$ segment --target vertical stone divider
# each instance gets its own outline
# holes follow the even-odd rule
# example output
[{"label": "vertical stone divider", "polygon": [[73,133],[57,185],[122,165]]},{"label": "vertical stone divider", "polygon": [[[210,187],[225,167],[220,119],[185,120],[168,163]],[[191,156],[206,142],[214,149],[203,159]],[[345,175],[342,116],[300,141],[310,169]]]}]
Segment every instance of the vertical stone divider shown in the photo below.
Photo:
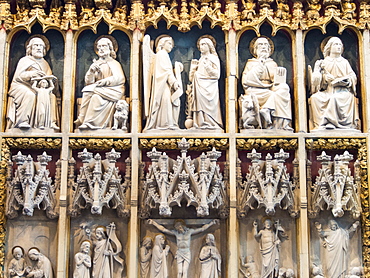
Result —
[{"label": "vertical stone divider", "polygon": [[56,278],[62,278],[69,277],[68,270],[69,272],[69,263],[70,229],[70,219],[67,213],[68,188],[67,185],[69,150],[69,136],[68,136],[73,110],[71,106],[72,102],[71,100],[74,93],[74,81],[72,77],[75,76],[75,55],[73,45],[73,30],[68,30],[65,35],[65,46],[64,77],[62,109],[61,121],[62,139],[62,147],[60,156],[61,164],[61,177],[60,194],[59,198],[60,202],[60,212],[58,223],[58,241],[56,274]]},{"label": "vertical stone divider", "polygon": [[[8,74],[5,70],[7,63],[6,49],[7,43],[7,34],[5,28],[1,28],[0,31],[0,84],[0,98],[1,102],[0,109],[0,116],[4,121],[4,116],[6,111],[4,111],[6,106],[7,88],[5,88],[6,82],[6,78],[8,78]],[[6,123],[2,123],[4,124],[0,126],[0,132],[2,132],[3,125],[4,127]]]},{"label": "vertical stone divider", "polygon": [[368,105],[369,100],[368,98],[368,94],[365,92],[370,92],[370,63],[364,63],[365,62],[365,57],[370,57],[370,30],[368,29],[367,29],[363,31],[362,46],[362,51],[360,48],[360,53],[362,52],[364,59],[360,59],[363,61],[363,67],[364,72],[361,76],[365,77],[364,78],[362,82],[366,84],[362,85],[362,89],[364,89],[364,92],[361,92],[362,102],[363,114],[362,112],[363,118],[362,117],[363,132],[365,133],[369,133],[370,131],[370,105]]},{"label": "vertical stone divider", "polygon": [[141,157],[139,146],[139,141],[138,134],[141,127],[141,113],[137,111],[141,111],[139,99],[140,91],[140,47],[143,35],[139,29],[135,29],[133,33],[131,68],[131,114],[131,131],[132,135],[131,140],[131,157],[132,161],[131,174],[131,210],[128,235],[128,253],[126,257],[127,269],[127,277],[138,277],[138,263],[139,259],[138,255],[139,243],[139,236],[140,230],[138,216],[138,202],[139,198],[138,194],[139,190],[139,172]]},{"label": "vertical stone divider", "polygon": [[293,52],[293,58],[295,78],[294,82],[295,88],[293,88],[295,95],[296,101],[292,103],[294,111],[295,111],[296,119],[295,123],[297,132],[307,132],[308,113],[307,112],[307,98],[305,86],[305,59],[304,44],[303,31],[298,29],[295,33],[295,40]]},{"label": "vertical stone divider", "polygon": [[237,53],[236,32],[234,29],[230,29],[227,33],[226,41],[227,59],[227,92],[228,100],[227,126],[227,130],[229,137],[229,148],[227,156],[227,159],[229,163],[229,196],[230,212],[228,222],[228,251],[226,260],[227,262],[227,277],[232,278],[238,277],[238,253],[239,243],[238,222],[236,208],[236,204],[237,200],[236,195],[236,163],[238,155],[236,147],[236,136],[235,136],[237,129],[236,110],[237,88],[237,80],[236,76],[237,68]]}]

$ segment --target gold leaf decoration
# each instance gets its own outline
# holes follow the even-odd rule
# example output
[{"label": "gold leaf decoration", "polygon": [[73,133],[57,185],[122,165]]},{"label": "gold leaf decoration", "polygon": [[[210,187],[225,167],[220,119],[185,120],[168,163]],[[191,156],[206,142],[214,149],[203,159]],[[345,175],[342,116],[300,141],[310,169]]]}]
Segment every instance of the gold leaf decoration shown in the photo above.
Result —
[{"label": "gold leaf decoration", "polygon": [[69,145],[71,149],[81,149],[86,148],[92,150],[109,150],[113,148],[116,150],[126,150],[131,148],[131,139],[121,139],[117,140],[111,139],[70,139],[69,141]]},{"label": "gold leaf decoration", "polygon": [[[186,139],[190,146],[189,150],[195,150],[199,151],[208,150],[212,149],[214,147],[219,150],[224,150],[228,149],[229,144],[227,139],[198,139],[200,138],[194,139]],[[179,138],[172,138],[168,139],[140,139],[140,149],[151,149],[154,147],[161,150],[179,150],[178,143],[182,140]]]},{"label": "gold leaf decoration", "polygon": [[296,139],[237,139],[237,149],[240,150],[251,150],[255,149],[260,150],[272,150],[277,149],[292,150],[296,150],[298,147],[298,140]]}]

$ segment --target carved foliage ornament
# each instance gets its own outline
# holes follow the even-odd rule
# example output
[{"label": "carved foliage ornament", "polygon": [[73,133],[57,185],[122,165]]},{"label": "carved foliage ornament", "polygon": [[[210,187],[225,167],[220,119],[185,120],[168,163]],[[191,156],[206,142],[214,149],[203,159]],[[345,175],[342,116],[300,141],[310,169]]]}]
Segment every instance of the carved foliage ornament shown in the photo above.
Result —
[{"label": "carved foliage ornament", "polygon": [[294,170],[292,181],[287,171],[285,160],[289,158],[289,153],[284,152],[281,148],[279,153],[274,154],[275,159],[272,159],[272,155],[268,153],[264,162],[261,158],[261,153],[257,153],[254,148],[252,152],[247,154],[247,158],[253,161],[243,181],[241,170],[240,160],[238,161],[237,170],[238,170],[237,177],[238,199],[237,209],[239,217],[245,217],[250,210],[258,209],[264,207],[267,215],[271,216],[275,214],[276,206],[284,210],[288,210],[291,217],[298,217],[298,208],[295,199],[294,192],[298,184],[298,161],[293,160]]},{"label": "carved foliage ornament", "polygon": [[69,213],[73,216],[78,216],[81,212],[81,210],[91,206],[91,213],[101,215],[103,207],[116,209],[119,217],[129,217],[128,203],[129,189],[131,185],[131,158],[125,159],[126,167],[126,173],[123,184],[118,168],[115,164],[121,155],[113,149],[106,154],[106,159],[102,161],[100,154],[96,154],[93,159],[93,154],[84,149],[83,152],[79,152],[78,156],[82,161],[83,165],[78,176],[76,182],[74,175],[75,161],[73,157],[69,161],[69,174],[68,178],[70,187],[70,194],[71,198],[69,206]]},{"label": "carved foliage ornament", "polygon": [[61,167],[59,160],[56,165],[56,174],[55,185],[49,175],[49,171],[46,167],[53,158],[45,153],[36,157],[38,162],[34,162],[32,157],[24,155],[19,151],[18,154],[13,156],[13,160],[17,165],[13,177],[13,164],[10,160],[8,164],[7,181],[7,195],[6,214],[8,218],[16,218],[20,209],[22,209],[22,215],[32,216],[35,208],[45,210],[48,218],[54,218],[58,217],[58,199],[56,195],[59,190]]},{"label": "carved foliage ornament", "polygon": [[191,205],[197,208],[197,216],[202,217],[209,215],[209,208],[214,208],[218,210],[221,217],[227,217],[227,212],[225,208],[226,200],[226,191],[223,177],[217,164],[217,159],[221,156],[221,152],[214,150],[210,151],[193,160],[186,154],[190,146],[188,142],[183,138],[178,145],[181,150],[181,156],[178,156],[176,160],[172,159],[165,153],[157,152],[155,148],[150,152],[148,152],[148,156],[152,161],[143,183],[141,205],[141,217],[149,217],[151,208],[159,208],[159,214],[163,216],[171,216],[172,212],[172,207],[176,205],[180,207],[183,200],[187,201],[187,206]]},{"label": "carved foliage ornament", "polygon": [[[310,196],[309,213],[309,217],[317,217],[320,211],[325,210],[331,210],[334,217],[342,217],[345,211],[349,211],[356,220],[361,216],[361,205],[359,195],[359,188],[361,187],[360,170],[360,164],[357,160],[354,165],[354,178],[349,167],[349,163],[354,157],[346,151],[341,155],[336,155],[333,162],[330,157],[323,151],[321,155],[317,156],[317,160],[321,162],[321,170],[320,168],[314,184],[310,183],[311,192]],[[311,163],[307,163],[308,177],[311,177],[310,167]]]}]

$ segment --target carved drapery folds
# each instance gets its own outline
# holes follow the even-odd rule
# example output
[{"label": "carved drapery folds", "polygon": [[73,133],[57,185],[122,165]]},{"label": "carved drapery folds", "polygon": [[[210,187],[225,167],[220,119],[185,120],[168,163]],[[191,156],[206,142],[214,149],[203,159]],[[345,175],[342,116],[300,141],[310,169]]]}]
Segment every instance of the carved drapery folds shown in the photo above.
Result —
[{"label": "carved drapery folds", "polygon": [[289,153],[284,152],[281,148],[280,152],[274,154],[274,160],[269,152],[266,156],[265,161],[261,160],[262,154],[253,149],[252,152],[247,154],[247,158],[251,160],[250,168],[243,181],[241,170],[240,159],[237,166],[238,171],[237,176],[238,200],[238,216],[242,218],[247,216],[248,211],[264,207],[267,215],[271,216],[275,214],[276,206],[284,210],[288,210],[291,217],[298,217],[298,209],[294,194],[296,188],[298,183],[298,160],[293,161],[294,170],[292,180],[284,162],[289,158]]},{"label": "carved drapery folds", "polygon": [[186,201],[187,206],[191,205],[196,207],[198,217],[204,217],[209,215],[209,209],[213,208],[218,210],[220,217],[226,217],[228,213],[226,209],[226,190],[223,176],[217,163],[217,160],[222,154],[214,148],[206,154],[202,153],[199,157],[192,160],[187,154],[190,145],[184,138],[177,144],[181,150],[181,155],[175,160],[171,158],[165,153],[159,152],[154,148],[147,155],[152,161],[145,178],[143,182],[141,204],[141,217],[145,218],[150,216],[150,209],[159,207],[159,215],[170,217],[172,213],[172,207],[177,206],[181,207],[182,201]]},{"label": "carved drapery folds", "polygon": [[93,154],[84,149],[83,152],[78,152],[78,158],[81,159],[83,164],[75,182],[74,174],[75,162],[74,158],[69,159],[69,176],[70,194],[71,198],[69,206],[69,213],[73,216],[78,216],[81,212],[81,210],[91,206],[91,213],[101,215],[104,207],[116,210],[119,217],[129,217],[129,202],[128,204],[129,190],[131,183],[131,158],[125,160],[126,165],[124,181],[123,182],[116,163],[121,155],[113,149],[106,153],[106,159],[102,161],[100,154],[96,154],[93,159]]},{"label": "carved drapery folds", "polygon": [[37,156],[37,162],[34,162],[30,154],[27,156],[18,151],[18,154],[13,156],[12,158],[16,165],[16,168],[13,174],[13,164],[10,160],[8,163],[7,184],[7,196],[6,215],[10,218],[14,218],[18,216],[18,212],[22,209],[22,215],[33,216],[34,208],[45,210],[47,217],[52,219],[58,217],[58,207],[59,207],[57,195],[59,189],[61,169],[60,162],[56,162],[56,169],[55,182],[53,183],[52,178],[48,176],[50,173],[47,167],[48,164],[53,158],[45,153]]},{"label": "carved drapery folds", "polygon": [[[346,151],[341,155],[336,155],[332,161],[331,156],[327,155],[324,150],[321,155],[317,156],[317,161],[321,161],[321,167],[316,178],[315,183],[309,182],[310,193],[309,216],[312,217],[317,217],[320,211],[327,210],[331,210],[334,217],[342,217],[345,211],[349,211],[354,219],[359,219],[361,212],[361,207],[359,190],[361,186],[360,167],[359,161],[354,162],[354,177],[352,174],[349,164],[352,159],[353,161],[353,156]],[[311,163],[307,162],[308,177],[311,177]]]}]

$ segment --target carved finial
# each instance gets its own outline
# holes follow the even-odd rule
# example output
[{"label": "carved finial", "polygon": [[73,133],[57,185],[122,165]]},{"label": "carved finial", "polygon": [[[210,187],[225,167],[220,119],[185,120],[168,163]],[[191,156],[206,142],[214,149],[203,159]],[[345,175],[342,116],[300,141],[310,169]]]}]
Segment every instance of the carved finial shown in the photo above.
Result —
[{"label": "carved finial", "polygon": [[255,149],[253,149],[252,152],[247,154],[247,158],[251,159],[252,163],[257,163],[261,158],[261,153],[257,153]]},{"label": "carved finial", "polygon": [[78,158],[80,158],[81,159],[83,163],[89,163],[91,160],[93,156],[92,157],[92,153],[88,152],[86,148],[84,148],[83,152],[79,152],[78,154]]},{"label": "carved finial", "polygon": [[19,151],[16,156],[15,154],[12,158],[13,162],[14,160],[15,162],[19,167],[19,165],[23,165],[26,159],[26,156],[25,155],[21,155],[23,154]]},{"label": "carved finial", "polygon": [[52,161],[52,156],[46,154],[46,152],[42,152],[44,153],[42,155],[38,155],[37,157],[38,163],[39,161],[42,166],[46,166],[48,163],[48,162]]},{"label": "carved finial", "polygon": [[216,160],[221,156],[221,152],[220,151],[216,151],[215,146],[214,148],[213,146],[212,151],[207,152],[207,156],[211,161],[212,162],[218,161]]},{"label": "carved finial", "polygon": [[158,152],[154,146],[152,150],[153,151],[148,152],[147,155],[152,161],[157,162],[158,162],[159,157],[161,156],[161,152]]},{"label": "carved finial", "polygon": [[117,160],[118,159],[121,157],[121,154],[117,152],[116,152],[114,148],[112,148],[111,152],[106,153],[106,157],[110,163],[115,163]]}]

